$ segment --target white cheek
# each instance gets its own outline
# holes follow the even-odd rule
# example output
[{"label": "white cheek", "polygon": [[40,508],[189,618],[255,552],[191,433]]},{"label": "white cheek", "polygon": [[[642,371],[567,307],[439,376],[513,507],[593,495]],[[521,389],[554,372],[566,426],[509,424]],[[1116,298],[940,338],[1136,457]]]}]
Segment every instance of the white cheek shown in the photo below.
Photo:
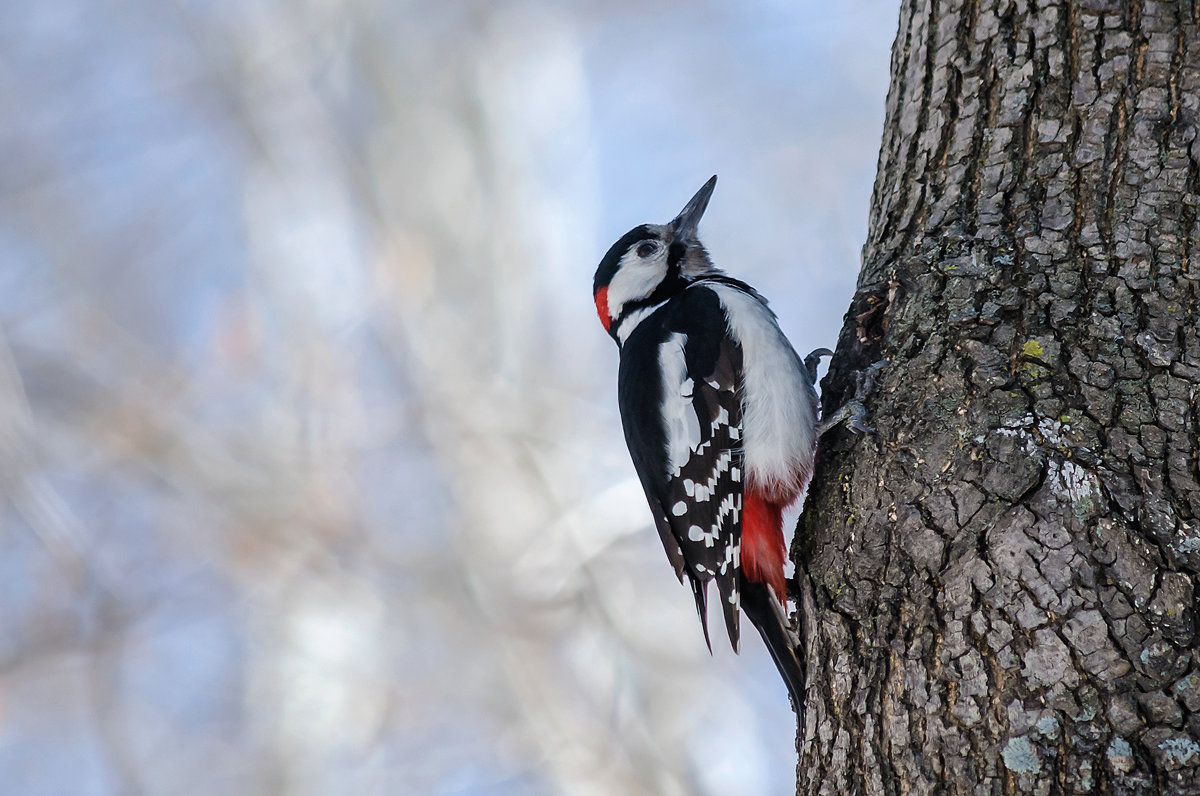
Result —
[{"label": "white cheek", "polygon": [[665,278],[667,270],[665,250],[652,258],[640,258],[633,252],[629,252],[622,258],[619,268],[610,283],[607,296],[610,318],[615,319],[619,317],[624,304],[648,297]]}]

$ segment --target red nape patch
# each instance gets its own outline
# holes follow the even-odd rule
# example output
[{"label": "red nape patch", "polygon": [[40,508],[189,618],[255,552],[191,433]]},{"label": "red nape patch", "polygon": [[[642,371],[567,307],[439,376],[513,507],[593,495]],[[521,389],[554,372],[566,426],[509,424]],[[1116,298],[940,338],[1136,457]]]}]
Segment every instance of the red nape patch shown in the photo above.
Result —
[{"label": "red nape patch", "polygon": [[784,573],[785,548],[782,530],[782,504],[771,502],[755,489],[749,488],[744,492],[744,507],[742,521],[741,556],[741,566],[747,578],[767,585],[782,603],[786,601],[786,581]]},{"label": "red nape patch", "polygon": [[607,297],[609,287],[605,286],[596,291],[595,296],[595,301],[596,307],[600,320],[606,331],[609,331],[612,322],[609,311]]}]

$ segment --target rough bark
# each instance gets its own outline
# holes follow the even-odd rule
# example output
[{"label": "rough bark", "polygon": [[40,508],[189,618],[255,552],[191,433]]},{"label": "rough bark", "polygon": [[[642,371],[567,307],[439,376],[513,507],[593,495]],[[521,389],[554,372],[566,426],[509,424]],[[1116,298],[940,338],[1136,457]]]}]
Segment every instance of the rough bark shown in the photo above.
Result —
[{"label": "rough bark", "polygon": [[1200,9],[1192,2],[997,2],[993,0],[905,0],[894,50],[885,129],[860,280],[824,390],[828,406],[847,396],[854,371],[881,357],[891,360],[868,407],[878,435],[858,438],[840,431],[827,437],[792,555],[807,571],[808,710],[799,734],[798,793],[1200,793],[1200,653],[1197,649],[1195,579],[1200,570],[1200,306],[1197,208],[1200,99]]}]

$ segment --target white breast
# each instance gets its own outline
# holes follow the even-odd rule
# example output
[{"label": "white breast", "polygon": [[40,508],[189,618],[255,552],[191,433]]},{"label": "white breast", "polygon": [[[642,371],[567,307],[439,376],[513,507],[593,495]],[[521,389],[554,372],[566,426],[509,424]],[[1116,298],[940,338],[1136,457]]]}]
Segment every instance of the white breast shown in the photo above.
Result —
[{"label": "white breast", "polygon": [[816,392],[799,358],[768,309],[757,299],[730,285],[708,282],[707,287],[715,291],[724,306],[731,330],[743,350],[744,392],[742,399],[745,460],[749,486],[764,490],[775,500],[785,503],[793,501],[811,476],[816,446]]}]

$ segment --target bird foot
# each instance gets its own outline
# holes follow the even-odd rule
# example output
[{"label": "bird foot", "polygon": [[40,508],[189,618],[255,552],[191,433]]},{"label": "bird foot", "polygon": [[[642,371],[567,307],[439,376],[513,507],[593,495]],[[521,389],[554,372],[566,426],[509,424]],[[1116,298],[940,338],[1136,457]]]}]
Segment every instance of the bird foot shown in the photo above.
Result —
[{"label": "bird foot", "polygon": [[[865,424],[867,413],[863,402],[873,389],[879,372],[888,364],[888,360],[881,360],[856,374],[856,390],[853,398],[831,413],[823,417],[816,427],[818,438],[836,426],[843,423],[854,433],[874,433],[874,428]],[[809,362],[818,352],[814,352],[805,360],[806,368]]]},{"label": "bird foot", "polygon": [[832,357],[834,352],[829,349],[822,347],[814,350],[804,358],[803,363],[810,377],[810,380],[815,384],[817,380],[817,376],[820,359],[824,357]]}]

